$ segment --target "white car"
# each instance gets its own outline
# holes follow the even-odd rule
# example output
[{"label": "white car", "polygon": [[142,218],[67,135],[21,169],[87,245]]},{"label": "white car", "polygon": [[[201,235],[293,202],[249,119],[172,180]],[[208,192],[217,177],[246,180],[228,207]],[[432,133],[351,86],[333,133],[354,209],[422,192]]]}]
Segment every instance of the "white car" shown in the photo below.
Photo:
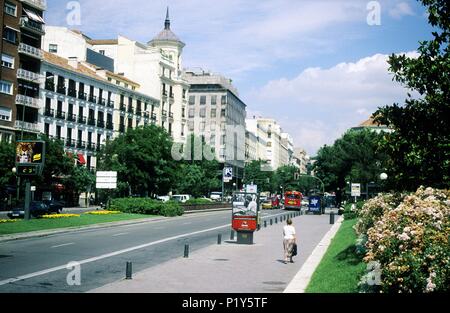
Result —
[{"label": "white car", "polygon": [[168,196],[158,196],[157,199],[159,201],[161,201],[165,203],[166,202],[170,200],[170,197]]},{"label": "white car", "polygon": [[212,192],[210,196],[210,199],[217,202],[221,201],[222,197],[222,193],[220,192]]},{"label": "white car", "polygon": [[186,203],[191,198],[190,195],[173,195],[172,198],[172,200],[183,203]]}]

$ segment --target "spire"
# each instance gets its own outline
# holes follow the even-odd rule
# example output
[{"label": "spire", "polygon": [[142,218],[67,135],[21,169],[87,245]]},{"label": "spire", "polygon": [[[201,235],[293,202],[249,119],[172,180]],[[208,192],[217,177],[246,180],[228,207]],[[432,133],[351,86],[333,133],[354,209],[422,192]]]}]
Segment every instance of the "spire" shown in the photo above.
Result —
[{"label": "spire", "polygon": [[169,11],[169,7],[167,7],[166,17],[165,24],[165,28],[166,30],[170,30],[170,26]]}]

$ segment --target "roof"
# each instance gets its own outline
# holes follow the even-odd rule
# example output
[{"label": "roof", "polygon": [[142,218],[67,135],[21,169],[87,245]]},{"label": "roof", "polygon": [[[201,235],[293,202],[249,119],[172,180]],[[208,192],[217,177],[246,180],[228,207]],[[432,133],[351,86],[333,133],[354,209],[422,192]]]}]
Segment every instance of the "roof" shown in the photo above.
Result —
[{"label": "roof", "polygon": [[170,28],[170,26],[169,9],[167,7],[167,11],[166,16],[164,29],[155,37],[149,42],[149,44],[160,41],[175,42],[180,43],[183,45],[185,44],[174,34]]},{"label": "roof", "polygon": [[87,40],[87,44],[88,43],[92,45],[116,45],[118,44],[118,40],[116,39],[103,39],[101,40]]},{"label": "roof", "polygon": [[385,126],[375,122],[373,117],[370,117],[370,118],[359,125],[359,127],[385,127]]}]

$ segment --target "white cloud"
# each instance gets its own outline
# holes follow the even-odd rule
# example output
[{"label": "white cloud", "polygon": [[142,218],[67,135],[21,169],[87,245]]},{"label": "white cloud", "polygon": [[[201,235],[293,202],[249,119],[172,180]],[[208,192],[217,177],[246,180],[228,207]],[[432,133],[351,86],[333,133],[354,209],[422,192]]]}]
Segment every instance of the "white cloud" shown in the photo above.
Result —
[{"label": "white cloud", "polygon": [[413,16],[416,14],[415,13],[411,7],[407,2],[399,2],[401,3],[397,3],[393,8],[389,10],[389,15],[394,18],[397,19],[399,19],[404,16]]},{"label": "white cloud", "polygon": [[[279,120],[284,130],[291,133],[297,146],[304,147],[311,154],[315,154],[319,148],[325,144],[331,144],[348,129],[358,125],[367,119],[379,107],[397,102],[402,103],[406,96],[406,89],[392,81],[392,76],[388,71],[387,55],[377,54],[359,60],[353,63],[341,63],[328,69],[316,68],[308,68],[292,79],[282,78],[268,83],[263,87],[248,95],[252,103],[258,104],[253,110],[263,111],[267,115],[272,116]],[[411,52],[406,55],[412,57],[418,56],[416,52]]]}]

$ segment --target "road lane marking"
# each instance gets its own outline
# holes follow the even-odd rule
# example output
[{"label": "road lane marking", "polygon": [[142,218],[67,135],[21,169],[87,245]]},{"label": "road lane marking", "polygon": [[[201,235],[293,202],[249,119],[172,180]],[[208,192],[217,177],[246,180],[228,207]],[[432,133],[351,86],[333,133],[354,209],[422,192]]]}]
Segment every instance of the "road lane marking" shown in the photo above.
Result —
[{"label": "road lane marking", "polygon": [[183,225],[191,225],[193,223],[191,222],[185,222],[187,223],[183,223]]},{"label": "road lane marking", "polygon": [[50,247],[52,248],[56,248],[66,246],[73,245],[76,243],[67,243],[65,244],[57,245]]},{"label": "road lane marking", "polygon": [[120,233],[118,234],[112,235],[112,237],[113,237],[121,236],[126,235],[130,233]]},{"label": "road lane marking", "polygon": [[[199,231],[179,235],[144,244],[113,252],[79,261],[77,261],[80,265],[89,263],[115,256],[126,253],[145,248],[151,246],[186,237],[200,234],[224,228],[232,226],[230,224],[220,226],[216,227]],[[0,286],[35,277],[44,275],[50,273],[65,269],[66,269],[67,264],[55,267],[32,273],[13,278],[8,279],[0,281]]]}]

